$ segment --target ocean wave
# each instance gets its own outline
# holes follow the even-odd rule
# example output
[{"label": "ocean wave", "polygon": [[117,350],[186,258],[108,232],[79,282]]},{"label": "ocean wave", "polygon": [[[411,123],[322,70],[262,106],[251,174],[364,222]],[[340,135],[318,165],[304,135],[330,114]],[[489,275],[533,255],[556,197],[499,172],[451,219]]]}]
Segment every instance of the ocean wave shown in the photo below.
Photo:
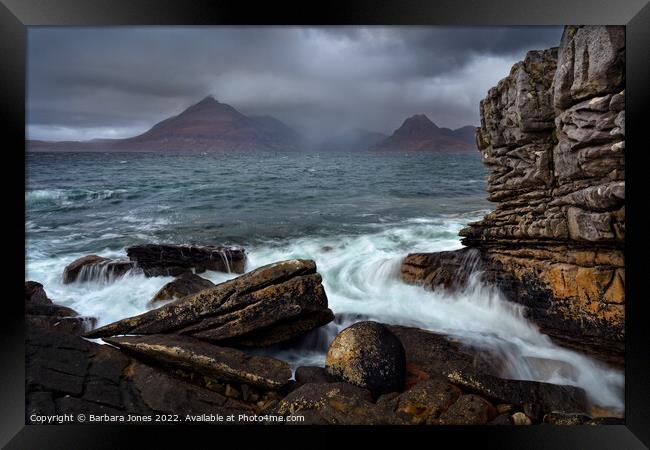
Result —
[{"label": "ocean wave", "polygon": [[32,204],[50,202],[64,205],[73,203],[79,201],[94,201],[121,198],[128,192],[124,189],[102,189],[98,190],[82,189],[38,189],[25,191],[25,200],[28,204]]}]

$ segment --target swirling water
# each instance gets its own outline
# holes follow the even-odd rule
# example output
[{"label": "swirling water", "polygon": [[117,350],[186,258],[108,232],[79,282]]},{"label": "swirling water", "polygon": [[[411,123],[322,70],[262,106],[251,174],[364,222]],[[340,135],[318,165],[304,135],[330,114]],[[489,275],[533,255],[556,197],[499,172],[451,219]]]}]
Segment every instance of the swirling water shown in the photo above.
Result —
[{"label": "swirling water", "polygon": [[[62,268],[77,257],[92,253],[110,257],[124,256],[125,246],[147,242],[239,244],[247,247],[247,270],[287,258],[314,258],[337,321],[305,337],[299,346],[273,348],[269,351],[295,365],[323,363],[327,346],[338,331],[357,320],[370,319],[393,324],[409,325],[442,332],[498,353],[503,363],[503,376],[582,386],[594,404],[623,410],[623,374],[573,351],[559,347],[524,318],[521,307],[504,300],[499,292],[478,282],[475,276],[464,291],[453,294],[426,291],[399,281],[399,261],[409,252],[450,250],[461,247],[457,233],[464,225],[483,216],[493,206],[485,200],[485,171],[478,154],[250,153],[231,155],[204,153],[31,153],[27,155],[26,228],[26,278],[42,282],[51,299],[98,318],[100,325],[146,311],[149,298],[171,278],[131,275],[114,282],[88,282],[62,285]],[[203,275],[215,282],[225,281],[234,275],[210,272]]]}]

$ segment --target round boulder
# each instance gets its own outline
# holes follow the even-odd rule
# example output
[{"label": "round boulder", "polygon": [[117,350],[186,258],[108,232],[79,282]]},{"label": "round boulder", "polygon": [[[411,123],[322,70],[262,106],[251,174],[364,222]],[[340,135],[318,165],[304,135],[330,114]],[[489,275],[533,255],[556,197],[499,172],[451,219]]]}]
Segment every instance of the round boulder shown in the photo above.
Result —
[{"label": "round boulder", "polygon": [[347,328],[337,335],[329,348],[326,359],[326,369],[329,374],[340,378],[354,385],[368,389],[375,395],[403,390],[405,378],[405,351],[399,339],[383,325],[376,322],[367,321],[357,323]]}]

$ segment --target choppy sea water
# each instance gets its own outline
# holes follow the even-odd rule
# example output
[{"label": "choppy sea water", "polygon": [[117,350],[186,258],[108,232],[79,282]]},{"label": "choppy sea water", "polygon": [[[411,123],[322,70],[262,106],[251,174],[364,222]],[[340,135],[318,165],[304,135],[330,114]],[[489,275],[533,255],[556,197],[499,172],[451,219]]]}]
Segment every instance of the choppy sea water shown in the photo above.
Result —
[{"label": "choppy sea water", "polygon": [[[244,245],[248,253],[247,270],[284,259],[307,258],[316,260],[336,322],[309,334],[299,345],[281,346],[268,351],[296,365],[323,364],[327,347],[337,332],[356,321],[367,319],[439,331],[498,352],[504,360],[504,376],[581,386],[596,405],[623,410],[623,373],[605,367],[586,356],[557,346],[524,318],[522,308],[504,300],[499,292],[473,280],[464,291],[452,295],[403,284],[399,279],[399,264],[406,253],[460,249],[458,231],[469,222],[480,218],[494,206],[485,200],[485,171],[478,153],[474,154],[262,153],[228,155],[205,153],[164,154],[148,153],[31,153],[27,155],[26,224],[26,279],[42,282],[50,298],[83,314],[97,317],[100,325],[147,311],[147,302],[171,277],[128,276],[113,283],[86,282],[63,285],[61,275],[66,264],[90,252],[109,257],[125,256],[125,246],[148,242]],[[235,275],[210,272],[202,275],[217,283]]]}]

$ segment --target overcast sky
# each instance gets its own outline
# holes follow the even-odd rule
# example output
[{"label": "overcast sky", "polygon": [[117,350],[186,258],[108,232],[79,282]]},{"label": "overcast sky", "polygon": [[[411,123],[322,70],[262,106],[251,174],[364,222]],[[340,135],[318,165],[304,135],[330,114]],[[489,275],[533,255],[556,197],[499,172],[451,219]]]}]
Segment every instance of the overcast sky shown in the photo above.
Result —
[{"label": "overcast sky", "polygon": [[512,65],[523,58],[528,50],[558,46],[562,27],[490,27],[486,28],[430,27],[166,27],[63,28],[33,27],[28,30],[28,68],[27,129],[29,139],[66,140],[132,136],[147,130],[156,122],[178,113],[209,94],[248,115],[268,114],[277,117],[304,134],[316,138],[350,128],[363,128],[390,134],[409,116],[422,112],[439,125],[453,128],[479,124],[478,102],[497,81],[507,75]]}]

